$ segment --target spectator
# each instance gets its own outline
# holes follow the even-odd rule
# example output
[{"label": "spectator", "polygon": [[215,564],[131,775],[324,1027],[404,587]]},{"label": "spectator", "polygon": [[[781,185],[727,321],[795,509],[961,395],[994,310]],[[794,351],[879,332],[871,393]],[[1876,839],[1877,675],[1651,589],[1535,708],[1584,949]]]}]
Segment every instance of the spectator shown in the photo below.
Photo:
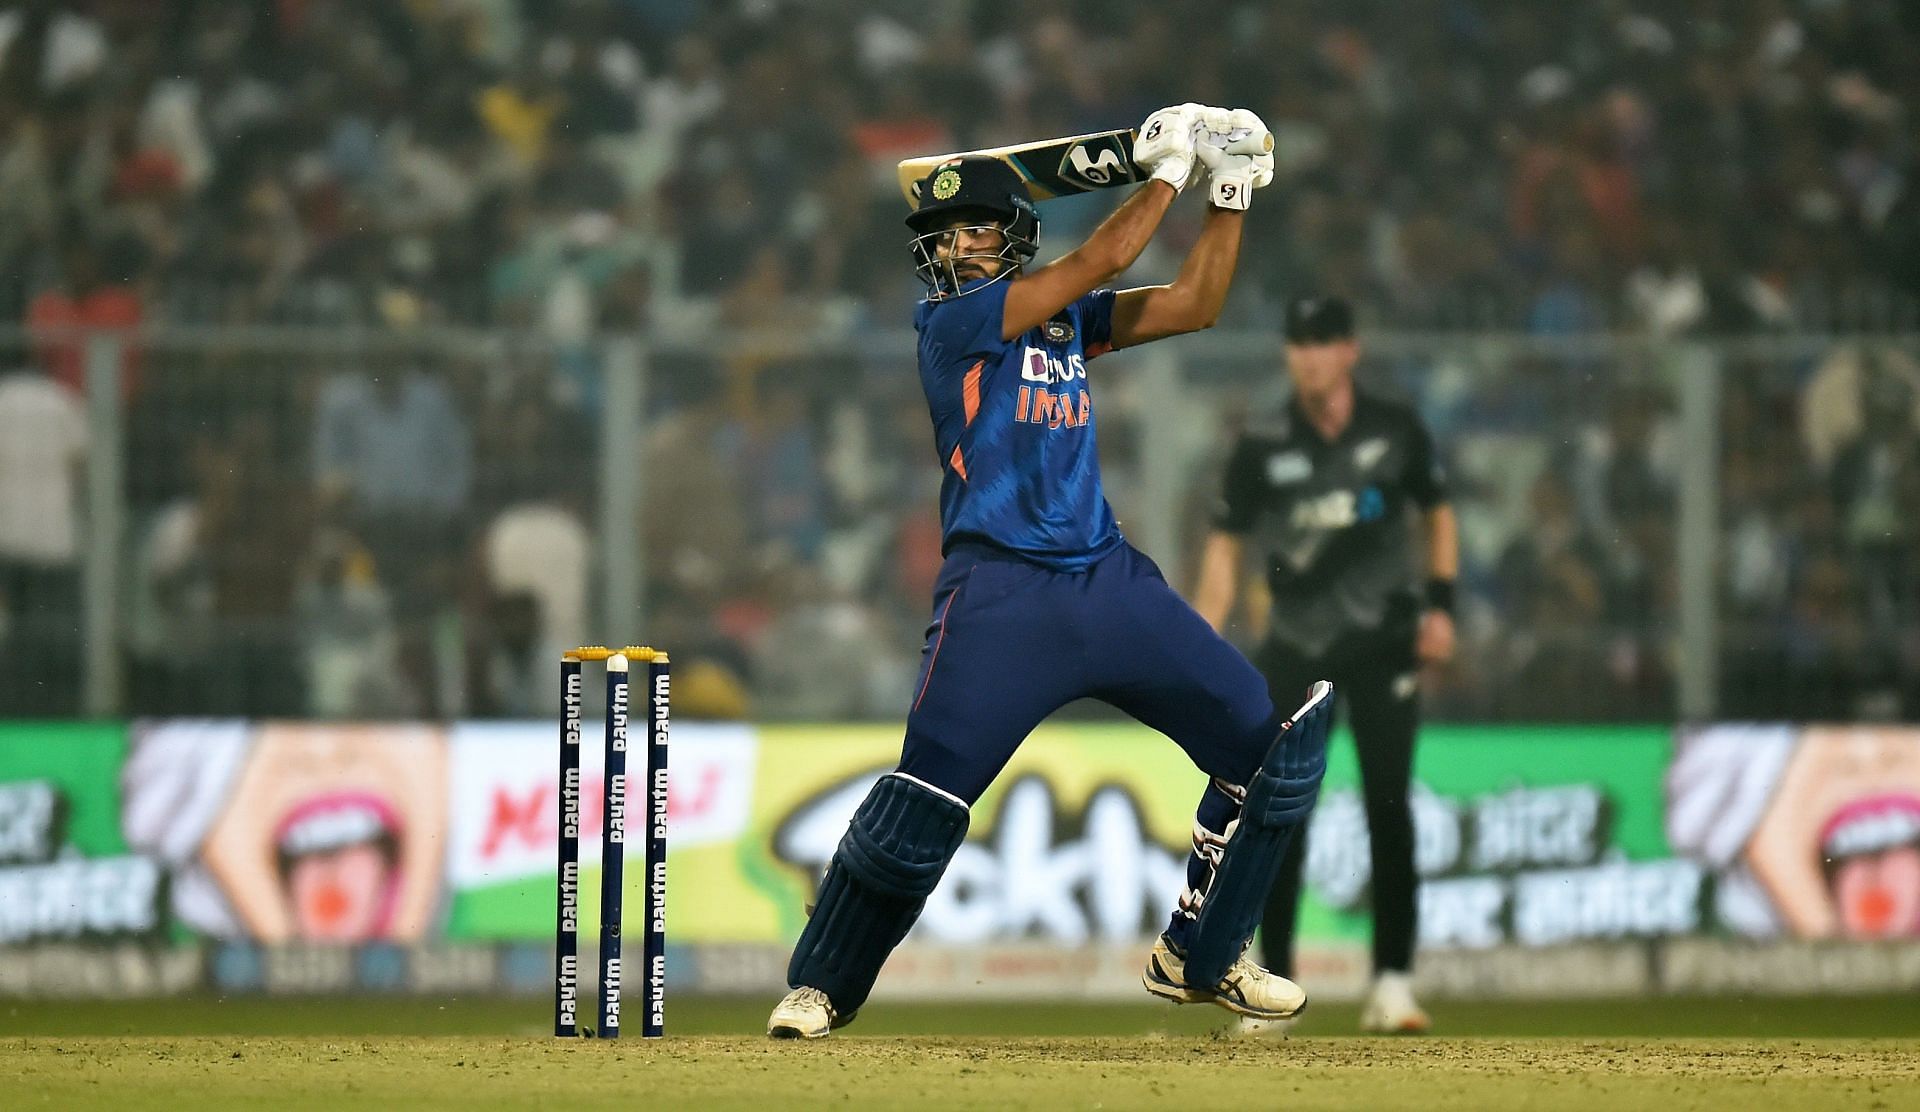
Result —
[{"label": "spectator", "polygon": [[504,592],[489,590],[484,597],[483,610],[475,627],[478,635],[468,639],[466,663],[467,712],[476,716],[533,719],[551,713],[553,664],[561,651],[543,638],[539,598],[527,591]]},{"label": "spectator", "polygon": [[321,535],[297,590],[297,625],[301,632],[308,714],[323,718],[373,719],[418,716],[424,709],[399,682],[398,642],[388,592],[378,579],[372,556],[343,531],[331,530]]},{"label": "spectator", "polygon": [[[557,502],[523,502],[507,507],[489,524],[482,539],[483,572],[493,618],[502,617],[501,607],[510,607],[513,622],[531,622],[533,630],[526,635],[530,644],[552,658],[568,647],[583,643],[592,624],[587,613],[592,537],[574,513]],[[531,607],[530,616],[519,613],[519,606]]]},{"label": "spectator", "polygon": [[211,560],[202,532],[201,519],[206,497],[222,479],[217,473],[227,462],[208,436],[195,436],[181,454],[188,456],[189,489],[158,508],[148,519],[136,545],[129,625],[129,701],[132,712],[144,715],[188,715],[216,713],[219,705],[213,694],[214,650],[219,638]]},{"label": "spectator", "polygon": [[301,715],[309,712],[301,630],[295,619],[302,570],[313,543],[314,508],[306,483],[289,468],[288,452],[275,428],[261,415],[237,417],[228,435],[213,443],[205,463],[205,489],[199,503],[195,533],[206,562],[215,640],[210,653],[209,700],[224,713],[263,717]]},{"label": "spectator", "polygon": [[476,113],[494,137],[502,143],[521,166],[536,165],[544,154],[547,141],[556,121],[565,107],[565,99],[560,89],[531,58],[523,58],[509,77],[480,91],[475,104]]},{"label": "spectator", "polygon": [[10,715],[56,715],[76,713],[80,689],[80,485],[90,434],[81,405],[72,393],[47,376],[26,370],[0,375],[0,703]]},{"label": "spectator", "polygon": [[1861,433],[1839,450],[1832,472],[1834,499],[1853,579],[1860,591],[1866,639],[1860,664],[1862,687],[1880,700],[1873,717],[1893,718],[1899,715],[1903,686],[1911,675],[1905,639],[1920,622],[1920,538],[1913,521],[1913,508],[1920,505],[1920,433],[1913,428],[1914,390],[1904,378],[1882,372],[1865,383]]},{"label": "spectator", "polygon": [[88,346],[97,335],[121,347],[116,366],[123,403],[138,394],[143,360],[138,342],[130,333],[141,324],[144,313],[141,296],[129,282],[136,267],[129,255],[138,248],[126,240],[116,242],[105,263],[93,245],[76,236],[64,252],[61,284],[38,295],[27,308],[27,325],[36,337],[37,359],[59,383],[78,396],[87,394]]},{"label": "spectator", "polygon": [[323,514],[347,526],[373,555],[374,573],[392,591],[400,642],[398,661],[411,689],[426,694],[425,713],[438,713],[445,671],[455,668],[433,637],[433,625],[450,609],[461,574],[472,482],[473,447],[470,426],[441,377],[423,365],[407,361],[385,373],[343,372],[325,384],[318,401],[312,440],[314,482]]},{"label": "spectator", "polygon": [[313,441],[314,478],[323,498],[344,507],[351,521],[372,535],[376,558],[384,564],[405,564],[415,535],[455,527],[469,500],[472,474],[472,443],[468,424],[440,379],[419,364],[405,364],[386,373],[342,372],[324,386],[318,403]]}]

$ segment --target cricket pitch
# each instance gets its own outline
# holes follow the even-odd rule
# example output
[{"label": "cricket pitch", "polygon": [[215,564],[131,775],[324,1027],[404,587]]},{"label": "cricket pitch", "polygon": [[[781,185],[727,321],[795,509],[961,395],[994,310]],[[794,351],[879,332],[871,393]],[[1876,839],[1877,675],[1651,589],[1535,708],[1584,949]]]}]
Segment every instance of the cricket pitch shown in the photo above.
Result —
[{"label": "cricket pitch", "polygon": [[[71,1005],[11,1002],[0,1005],[0,1091],[8,1108],[220,1110],[230,1108],[668,1108],[909,1107],[918,1109],[1103,1108],[1475,1109],[1529,1106],[1562,1109],[1811,1108],[1920,1109],[1920,1043],[1899,999],[1878,1004],[1896,1037],[1862,1038],[1833,1001],[1834,1022],[1786,1023],[1791,1033],[1728,1029],[1729,1037],[1591,1033],[1386,1039],[1354,1036],[1342,1013],[1284,1040],[1228,1038],[1210,1010],[1037,1005],[1014,1009],[919,1006],[816,1043],[771,1042],[740,1027],[760,1020],[764,1001],[692,1005],[687,1026],[706,1032],[653,1041],[557,1041],[539,1032],[540,1003],[290,1000]],[[1631,1026],[1631,1011],[1616,1003],[1564,1028]],[[1702,1005],[1693,1012],[1695,1026],[1754,1027]],[[1534,1004],[1511,1021],[1551,1032],[1553,1010]],[[1456,1015],[1464,1028],[1503,1026],[1471,1010]],[[1652,1030],[1675,1001],[1646,1002]],[[997,1012],[1016,1033],[991,1034]],[[394,1034],[407,1023],[433,1034]]]}]

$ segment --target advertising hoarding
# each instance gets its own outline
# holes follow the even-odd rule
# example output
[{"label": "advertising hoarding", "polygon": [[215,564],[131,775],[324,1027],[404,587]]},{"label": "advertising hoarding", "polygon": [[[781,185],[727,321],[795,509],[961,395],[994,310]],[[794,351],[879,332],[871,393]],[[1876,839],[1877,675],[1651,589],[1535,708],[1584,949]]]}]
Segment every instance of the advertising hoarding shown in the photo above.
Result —
[{"label": "advertising hoarding", "polygon": [[[556,726],[550,722],[360,725],[195,721],[0,726],[0,991],[170,991],[201,978],[227,988],[398,990],[444,986],[538,988],[552,928]],[[1859,943],[1821,968],[1901,978],[1920,924],[1920,731],[1887,728],[1720,725],[1677,732],[1661,727],[1429,727],[1419,749],[1414,793],[1423,973],[1465,992],[1515,993],[1601,969],[1592,986],[1731,988],[1743,984],[1741,953]],[[969,834],[888,978],[919,990],[1070,987],[1087,978],[1116,981],[1174,906],[1200,775],[1166,739],[1130,725],[1063,723],[1038,730],[975,809]],[[681,984],[749,989],[774,977],[850,813],[898,754],[898,727],[680,723],[675,730],[670,796],[670,969]],[[1310,829],[1300,936],[1304,970],[1337,980],[1364,972],[1370,871],[1356,760],[1341,736]],[[586,792],[583,841],[587,902],[597,894],[600,793]],[[584,783],[599,783],[598,747],[590,730]]]}]

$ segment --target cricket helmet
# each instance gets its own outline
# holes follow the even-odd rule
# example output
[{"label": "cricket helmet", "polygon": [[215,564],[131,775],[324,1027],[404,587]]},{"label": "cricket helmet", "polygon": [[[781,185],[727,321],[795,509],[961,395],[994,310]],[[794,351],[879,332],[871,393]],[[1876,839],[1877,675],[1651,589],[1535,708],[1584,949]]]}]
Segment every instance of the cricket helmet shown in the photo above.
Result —
[{"label": "cricket helmet", "polygon": [[[954,267],[968,259],[1000,259],[1006,264],[994,278],[995,282],[1014,273],[1037,253],[1040,217],[1024,181],[1012,167],[994,158],[970,157],[952,160],[936,167],[919,184],[919,205],[905,219],[915,235],[909,246],[918,276],[927,286],[930,300],[958,295],[961,283]],[[978,217],[978,223],[967,227],[994,227],[1003,234],[1003,245],[996,252],[941,256],[939,249],[955,229],[937,227],[955,217]]]}]

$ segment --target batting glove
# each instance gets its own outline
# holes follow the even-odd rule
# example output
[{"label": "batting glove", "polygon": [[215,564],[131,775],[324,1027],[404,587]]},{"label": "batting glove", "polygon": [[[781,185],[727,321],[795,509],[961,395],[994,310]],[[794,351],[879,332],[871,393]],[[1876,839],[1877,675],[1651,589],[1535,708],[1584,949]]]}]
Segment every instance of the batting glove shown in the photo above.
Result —
[{"label": "batting glove", "polygon": [[1192,103],[1158,109],[1140,125],[1133,152],[1134,161],[1149,172],[1151,178],[1168,182],[1178,192],[1188,184],[1195,161],[1195,132],[1199,122],[1196,112],[1201,106]]},{"label": "batting glove", "polygon": [[1274,148],[1270,130],[1256,113],[1244,108],[1226,109],[1199,105],[1196,115],[1200,127],[1195,140],[1202,144],[1209,144],[1231,154],[1270,154]]},{"label": "batting glove", "polygon": [[1221,154],[1208,161],[1209,184],[1208,193],[1209,201],[1214,207],[1231,211],[1244,211],[1249,207],[1252,191],[1270,184],[1273,178],[1271,155]]},{"label": "batting glove", "polygon": [[1244,211],[1249,207],[1252,191],[1270,185],[1275,175],[1271,133],[1257,114],[1245,109],[1204,109],[1200,114],[1201,131],[1196,141],[1196,157],[1207,169],[1210,180],[1209,200],[1216,207],[1232,211]]}]

